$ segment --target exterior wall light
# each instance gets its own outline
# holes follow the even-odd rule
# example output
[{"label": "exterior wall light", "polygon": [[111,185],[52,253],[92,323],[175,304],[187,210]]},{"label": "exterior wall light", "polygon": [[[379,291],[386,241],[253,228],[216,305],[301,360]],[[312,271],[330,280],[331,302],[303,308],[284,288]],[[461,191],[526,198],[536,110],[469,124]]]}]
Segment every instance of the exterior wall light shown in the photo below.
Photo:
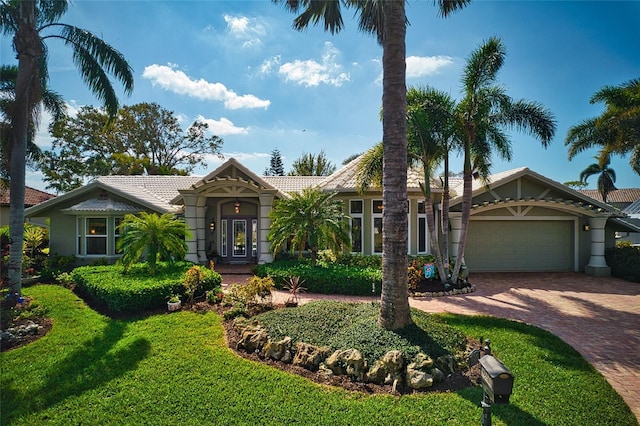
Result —
[{"label": "exterior wall light", "polygon": [[583,231],[589,231],[590,229],[590,228],[589,224],[584,224],[583,227]]}]

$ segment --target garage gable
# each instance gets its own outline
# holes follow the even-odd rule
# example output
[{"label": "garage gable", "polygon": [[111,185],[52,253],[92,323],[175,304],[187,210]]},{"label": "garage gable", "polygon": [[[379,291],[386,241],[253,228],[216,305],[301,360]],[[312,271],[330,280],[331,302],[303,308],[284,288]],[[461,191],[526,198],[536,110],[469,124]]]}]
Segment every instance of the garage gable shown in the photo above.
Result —
[{"label": "garage gable", "polygon": [[[606,219],[625,215],[618,210],[526,168],[519,168],[489,176],[486,182],[475,180],[472,186],[472,204],[465,249],[465,262],[471,271],[578,271],[597,262],[597,268],[603,267],[605,237]],[[455,188],[456,197],[451,200],[452,241],[457,244],[461,229],[462,189],[461,185]],[[598,246],[597,253],[593,251],[594,243]]]}]

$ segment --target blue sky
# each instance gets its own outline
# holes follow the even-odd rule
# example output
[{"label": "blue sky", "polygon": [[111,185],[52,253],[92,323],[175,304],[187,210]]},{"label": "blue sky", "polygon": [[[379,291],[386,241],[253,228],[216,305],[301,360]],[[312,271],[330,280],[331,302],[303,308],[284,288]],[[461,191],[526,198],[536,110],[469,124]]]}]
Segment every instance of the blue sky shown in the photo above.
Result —
[{"label": "blue sky", "polygon": [[[61,21],[97,33],[123,53],[134,69],[135,87],[131,97],[121,96],[121,104],[155,102],[179,115],[185,129],[194,119],[206,120],[212,132],[224,138],[223,152],[226,158],[234,157],[259,174],[269,165],[270,153],[277,146],[283,157],[286,172],[303,152],[317,153],[322,149],[338,168],[346,157],[366,150],[381,139],[381,49],[373,37],[359,32],[351,10],[344,10],[345,31],[333,36],[316,27],[300,33],[290,27],[295,16],[269,1],[75,1]],[[407,32],[407,85],[431,85],[459,99],[461,71],[470,52],[491,36],[501,37],[509,53],[499,79],[512,97],[538,101],[550,109],[557,117],[558,131],[550,147],[545,150],[539,142],[523,133],[512,133],[513,159],[509,164],[494,158],[493,172],[524,166],[559,182],[577,180],[580,171],[593,162],[596,151],[587,152],[568,162],[564,138],[569,127],[602,112],[604,106],[588,104],[593,93],[605,85],[617,85],[640,76],[640,2],[554,1],[477,1],[446,19],[440,18],[431,0],[410,0],[406,6],[410,25]],[[49,43],[50,87],[62,94],[73,108],[99,104],[82,82],[72,62],[69,49],[53,38]],[[640,178],[631,171],[627,158],[613,159],[618,188],[640,187]],[[16,63],[8,38],[1,39],[0,50],[2,64]],[[37,171],[28,172],[28,186],[45,189]],[[47,149],[52,140],[45,131],[39,133],[37,144]],[[198,169],[195,174],[205,174],[219,165],[220,160],[212,156],[206,169]],[[453,158],[452,171],[461,171],[461,158]],[[592,189],[597,184],[594,176],[589,182]]]}]

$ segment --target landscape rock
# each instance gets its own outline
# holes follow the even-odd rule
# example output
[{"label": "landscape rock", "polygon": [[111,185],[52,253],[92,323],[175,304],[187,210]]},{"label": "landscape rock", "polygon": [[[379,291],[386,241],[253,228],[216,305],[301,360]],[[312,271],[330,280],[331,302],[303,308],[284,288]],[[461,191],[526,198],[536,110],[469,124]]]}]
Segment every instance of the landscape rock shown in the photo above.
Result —
[{"label": "landscape rock", "polygon": [[301,342],[295,344],[294,350],[295,354],[292,363],[310,370],[314,371],[318,369],[320,364],[325,360],[329,352],[329,349],[325,347],[319,347]]},{"label": "landscape rock", "polygon": [[414,368],[416,364],[412,363],[407,366],[406,377],[406,381],[407,385],[413,389],[422,389],[433,386],[434,381],[432,376],[423,371]]},{"label": "landscape rock", "polygon": [[241,349],[249,352],[253,352],[260,351],[264,347],[268,340],[268,336],[267,332],[265,328],[258,324],[252,324],[245,327],[240,339],[237,345],[237,349]]},{"label": "landscape rock", "polygon": [[382,361],[383,360],[377,360],[371,367],[365,375],[364,381],[377,384],[383,384],[387,375],[388,374]]},{"label": "landscape rock", "polygon": [[454,358],[450,355],[444,355],[436,358],[435,364],[444,374],[453,373],[456,371],[456,363]]},{"label": "landscape rock", "polygon": [[435,383],[439,383],[443,381],[445,376],[444,377],[444,373],[441,370],[436,367],[431,370],[431,376],[432,376]]},{"label": "landscape rock", "polygon": [[384,368],[387,374],[384,381],[385,384],[391,384],[396,382],[402,380],[404,363],[404,358],[401,352],[397,350],[393,350],[386,353],[381,360],[384,366]]},{"label": "landscape rock", "polygon": [[426,354],[422,353],[418,353],[415,357],[413,361],[414,365],[415,363],[415,368],[420,370],[425,371],[433,366],[434,362],[430,356]]},{"label": "landscape rock", "polygon": [[262,355],[265,357],[286,362],[291,362],[292,358],[291,350],[292,340],[289,336],[285,336],[284,338],[280,340],[275,342],[268,338],[268,340],[262,349]]},{"label": "landscape rock", "polygon": [[346,350],[337,350],[328,357],[325,362],[326,367],[330,369],[335,375],[347,375],[360,381],[364,380],[367,367],[366,361],[362,355],[361,352],[355,349],[348,349]]}]

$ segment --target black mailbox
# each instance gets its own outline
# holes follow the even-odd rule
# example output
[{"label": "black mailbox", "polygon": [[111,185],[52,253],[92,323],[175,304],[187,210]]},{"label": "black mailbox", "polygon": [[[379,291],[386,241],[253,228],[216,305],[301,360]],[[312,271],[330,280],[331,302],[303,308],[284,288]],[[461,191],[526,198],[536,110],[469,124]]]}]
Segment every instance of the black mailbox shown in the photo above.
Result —
[{"label": "black mailbox", "polygon": [[512,374],[503,363],[491,355],[485,355],[478,360],[481,366],[481,377],[484,393],[489,398],[492,403],[501,404],[508,404],[513,388],[513,384],[514,378]]}]

